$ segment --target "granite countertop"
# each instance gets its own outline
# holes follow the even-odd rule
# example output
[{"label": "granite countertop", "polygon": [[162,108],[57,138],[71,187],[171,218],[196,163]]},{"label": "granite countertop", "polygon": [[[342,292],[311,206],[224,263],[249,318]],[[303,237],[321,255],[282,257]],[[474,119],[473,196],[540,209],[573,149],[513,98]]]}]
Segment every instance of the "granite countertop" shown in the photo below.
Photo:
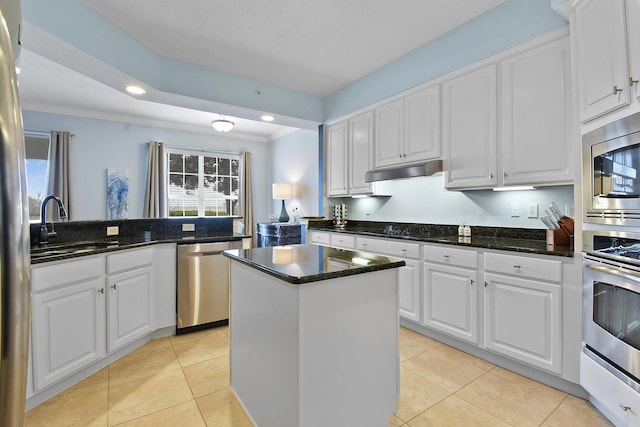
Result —
[{"label": "granite countertop", "polygon": [[476,226],[472,227],[472,237],[459,237],[457,231],[458,225],[417,224],[409,223],[393,223],[369,221],[351,221],[342,229],[334,228],[332,221],[309,221],[308,228],[313,230],[372,236],[429,243],[435,243],[525,253],[569,257],[573,257],[574,251],[572,246],[562,246],[546,245],[546,229],[530,229],[499,227],[486,227]]},{"label": "granite countertop", "polygon": [[31,248],[31,265],[36,264],[62,260],[103,253],[136,248],[155,244],[168,243],[187,244],[221,242],[242,240],[242,239],[250,236],[238,233],[217,233],[207,236],[196,236],[180,237],[159,235],[155,236],[149,233],[143,233],[136,236],[127,236],[129,237],[117,236],[111,238],[95,240],[85,240],[53,244],[51,244],[41,247],[35,246]]},{"label": "granite countertop", "polygon": [[337,249],[316,245],[305,244],[299,245],[253,248],[249,249],[236,249],[224,251],[224,255],[232,259],[264,272],[291,284],[304,284],[308,283],[404,266],[406,262],[394,258],[379,256],[364,252]]}]

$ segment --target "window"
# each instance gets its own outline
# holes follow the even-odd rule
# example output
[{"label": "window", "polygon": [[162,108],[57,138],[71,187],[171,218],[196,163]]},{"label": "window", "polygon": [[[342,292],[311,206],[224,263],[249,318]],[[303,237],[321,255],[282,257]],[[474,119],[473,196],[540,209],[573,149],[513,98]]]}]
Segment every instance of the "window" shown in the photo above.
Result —
[{"label": "window", "polygon": [[50,140],[50,135],[43,132],[38,132],[24,131],[26,162],[27,187],[29,210],[29,216],[30,222],[40,222],[41,203],[46,195],[47,184],[48,160],[48,155]]},{"label": "window", "polygon": [[169,154],[169,179],[168,200],[170,217],[213,216],[239,216],[238,196],[240,184],[240,156],[218,153],[208,153],[204,154],[185,151],[171,150]]}]

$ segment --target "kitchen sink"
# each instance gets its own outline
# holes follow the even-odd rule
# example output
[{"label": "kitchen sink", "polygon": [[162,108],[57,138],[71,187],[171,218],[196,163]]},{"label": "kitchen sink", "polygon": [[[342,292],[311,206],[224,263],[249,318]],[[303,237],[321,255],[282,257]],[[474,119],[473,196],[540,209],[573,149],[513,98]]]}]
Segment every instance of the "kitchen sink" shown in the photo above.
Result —
[{"label": "kitchen sink", "polygon": [[66,244],[58,244],[54,246],[48,246],[33,248],[31,250],[31,258],[34,259],[42,259],[41,258],[75,254],[86,253],[105,248],[114,247],[118,245],[118,241],[87,241],[83,242],[74,242]]}]

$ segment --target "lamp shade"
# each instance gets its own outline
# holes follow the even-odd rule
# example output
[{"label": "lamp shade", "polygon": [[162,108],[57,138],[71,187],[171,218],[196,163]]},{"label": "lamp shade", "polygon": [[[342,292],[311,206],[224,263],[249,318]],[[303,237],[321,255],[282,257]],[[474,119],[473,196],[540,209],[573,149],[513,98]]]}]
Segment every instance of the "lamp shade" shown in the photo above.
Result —
[{"label": "lamp shade", "polygon": [[293,185],[290,183],[273,183],[272,186],[273,199],[289,199],[293,198]]}]

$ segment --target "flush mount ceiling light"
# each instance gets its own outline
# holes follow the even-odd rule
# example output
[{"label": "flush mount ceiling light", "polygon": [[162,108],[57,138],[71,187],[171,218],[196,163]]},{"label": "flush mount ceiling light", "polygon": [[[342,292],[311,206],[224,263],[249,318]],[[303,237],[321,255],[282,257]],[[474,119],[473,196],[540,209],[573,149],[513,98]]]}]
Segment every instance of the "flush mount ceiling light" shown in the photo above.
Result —
[{"label": "flush mount ceiling light", "polygon": [[266,122],[272,122],[276,119],[275,118],[273,115],[269,114],[263,114],[261,117],[262,120]]},{"label": "flush mount ceiling light", "polygon": [[234,127],[235,123],[229,120],[225,119],[225,115],[221,115],[220,118],[211,122],[212,127],[217,131],[222,132],[229,132]]},{"label": "flush mount ceiling light", "polygon": [[135,85],[127,85],[125,89],[128,93],[136,95],[141,95],[146,93],[146,90],[143,88],[139,86]]}]

